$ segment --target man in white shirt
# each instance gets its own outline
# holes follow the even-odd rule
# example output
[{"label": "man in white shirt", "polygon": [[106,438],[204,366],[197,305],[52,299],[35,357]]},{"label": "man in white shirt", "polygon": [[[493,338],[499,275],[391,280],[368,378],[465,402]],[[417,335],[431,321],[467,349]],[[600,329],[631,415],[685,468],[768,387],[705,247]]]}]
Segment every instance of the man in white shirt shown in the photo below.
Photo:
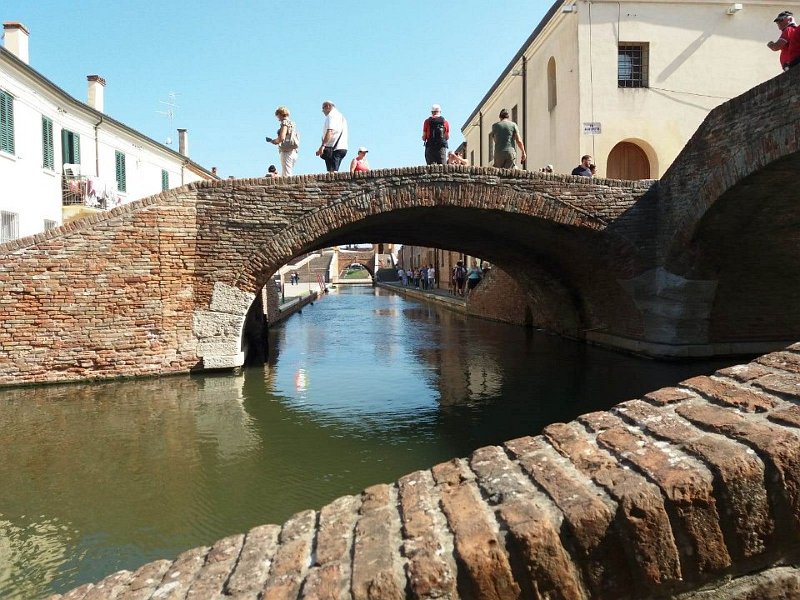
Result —
[{"label": "man in white shirt", "polygon": [[322,111],[326,116],[323,127],[322,142],[316,154],[325,160],[327,171],[332,172],[338,171],[340,164],[347,152],[348,138],[348,129],[346,120],[340,111],[337,109],[332,101],[324,101],[322,105]]}]

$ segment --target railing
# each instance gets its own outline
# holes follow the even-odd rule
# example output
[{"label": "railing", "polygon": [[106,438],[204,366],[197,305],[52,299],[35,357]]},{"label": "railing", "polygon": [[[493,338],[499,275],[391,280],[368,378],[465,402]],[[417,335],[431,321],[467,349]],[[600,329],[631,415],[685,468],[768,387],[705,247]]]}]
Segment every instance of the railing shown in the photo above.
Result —
[{"label": "railing", "polygon": [[116,182],[109,184],[98,178],[66,173],[62,176],[62,206],[74,206],[78,205],[101,210],[110,209],[120,204],[120,198],[116,190]]}]

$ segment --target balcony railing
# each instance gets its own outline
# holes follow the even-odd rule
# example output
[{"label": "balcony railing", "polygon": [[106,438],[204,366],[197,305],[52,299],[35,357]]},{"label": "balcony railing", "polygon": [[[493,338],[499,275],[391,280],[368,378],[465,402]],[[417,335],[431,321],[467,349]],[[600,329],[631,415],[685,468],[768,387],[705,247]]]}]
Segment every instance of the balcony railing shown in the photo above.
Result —
[{"label": "balcony railing", "polygon": [[62,203],[65,207],[78,205],[101,210],[109,209],[117,206],[121,203],[121,199],[116,189],[116,182],[106,182],[100,178],[69,173],[65,172],[62,178]]}]

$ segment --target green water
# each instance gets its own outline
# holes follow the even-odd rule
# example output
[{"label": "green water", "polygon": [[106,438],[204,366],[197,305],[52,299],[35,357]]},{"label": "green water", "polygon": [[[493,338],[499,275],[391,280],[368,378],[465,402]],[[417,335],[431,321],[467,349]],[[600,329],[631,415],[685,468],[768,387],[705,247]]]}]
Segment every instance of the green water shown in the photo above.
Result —
[{"label": "green water", "polygon": [[369,288],[355,288],[330,294],[270,333],[270,364],[240,373],[0,390],[0,598],[40,598],[158,558],[173,558],[179,552],[267,522],[280,523],[299,509],[318,508],[335,498],[456,456],[464,456],[477,447],[540,431],[544,425],[605,407],[696,374],[711,372],[725,362],[673,364],[642,360],[510,326],[465,317]]}]

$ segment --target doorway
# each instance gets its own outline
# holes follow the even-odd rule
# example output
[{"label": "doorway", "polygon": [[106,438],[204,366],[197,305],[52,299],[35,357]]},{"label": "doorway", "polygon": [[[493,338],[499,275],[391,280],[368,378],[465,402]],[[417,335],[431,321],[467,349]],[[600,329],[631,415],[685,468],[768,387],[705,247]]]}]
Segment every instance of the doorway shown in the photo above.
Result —
[{"label": "doorway", "polygon": [[611,151],[608,157],[606,177],[613,179],[632,180],[651,179],[650,163],[648,158],[644,151],[636,144],[629,142],[619,142]]}]

